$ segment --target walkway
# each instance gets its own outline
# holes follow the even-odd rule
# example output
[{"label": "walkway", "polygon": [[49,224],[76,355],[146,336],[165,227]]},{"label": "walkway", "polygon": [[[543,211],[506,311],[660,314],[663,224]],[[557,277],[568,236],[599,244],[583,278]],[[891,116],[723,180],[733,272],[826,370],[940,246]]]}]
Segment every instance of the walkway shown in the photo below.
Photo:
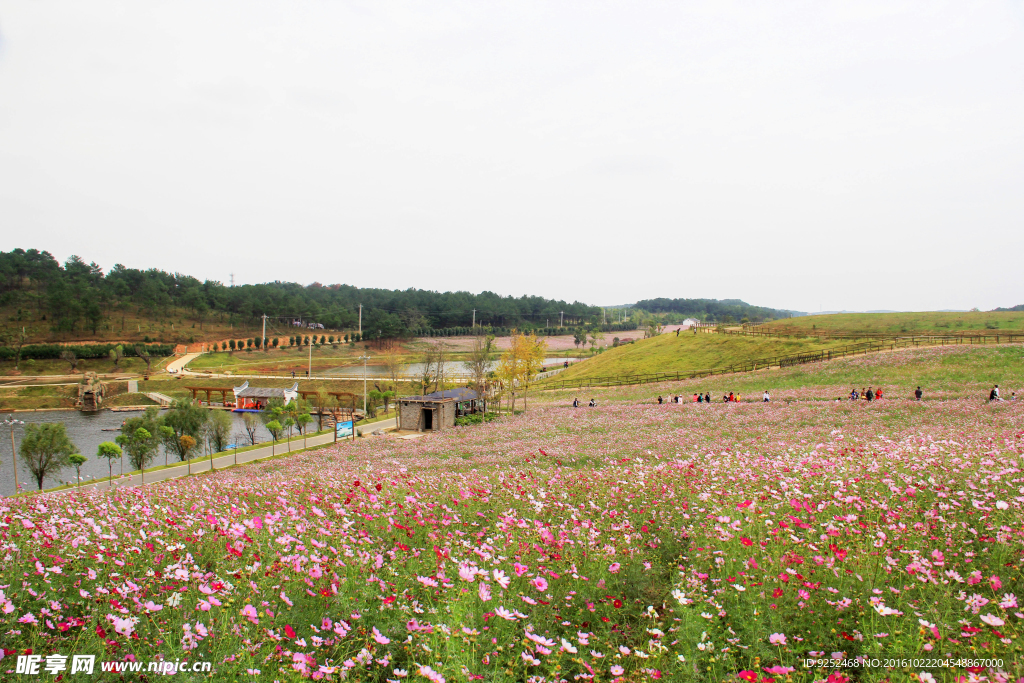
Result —
[{"label": "walkway", "polygon": [[[190,469],[192,474],[210,471],[210,458],[192,459],[191,465],[185,463],[156,471],[146,472],[144,478],[138,473],[116,479],[112,482],[96,482],[82,485],[81,489],[95,488],[100,490],[148,484],[188,476]],[[220,469],[237,464],[249,463],[266,458],[289,453],[289,446],[285,442],[236,453],[229,451],[214,455],[213,464],[215,469]],[[394,428],[397,420],[391,419],[356,427],[358,435],[372,434],[374,431]],[[334,443],[334,432],[306,438],[306,448]],[[302,438],[292,438],[290,450],[302,449]]]}]

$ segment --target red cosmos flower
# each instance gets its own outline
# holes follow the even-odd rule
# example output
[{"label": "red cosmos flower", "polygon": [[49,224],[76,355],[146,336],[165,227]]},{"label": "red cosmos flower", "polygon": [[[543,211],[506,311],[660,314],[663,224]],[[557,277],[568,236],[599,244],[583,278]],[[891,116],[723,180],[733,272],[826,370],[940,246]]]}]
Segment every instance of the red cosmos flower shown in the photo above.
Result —
[{"label": "red cosmos flower", "polygon": [[401,543],[399,543],[397,547],[403,551],[409,552],[410,548],[409,546]]},{"label": "red cosmos flower", "polygon": [[741,680],[753,682],[757,681],[759,675],[754,671],[748,670],[744,670],[739,672],[738,676]]},{"label": "red cosmos flower", "polygon": [[848,683],[852,680],[849,677],[837,672],[829,675],[827,679],[827,683]]},{"label": "red cosmos flower", "polygon": [[754,543],[752,540],[746,537],[741,537],[740,541],[743,545],[748,547],[753,545]]},{"label": "red cosmos flower", "polygon": [[284,628],[285,635],[289,638],[292,639],[296,638],[296,633],[293,628],[289,625],[285,625]]},{"label": "red cosmos flower", "polygon": [[842,631],[840,635],[841,635],[841,637],[849,641],[856,641],[855,637],[851,636],[846,632]]},{"label": "red cosmos flower", "polygon": [[617,609],[623,607],[623,603],[620,599],[616,599],[614,600],[613,601],[613,607]]},{"label": "red cosmos flower", "polygon": [[391,604],[395,602],[396,600],[396,596],[392,595],[385,598],[383,602],[385,603],[383,604]]},{"label": "red cosmos flower", "polygon": [[773,598],[777,598],[781,597],[784,593],[784,591],[780,588],[775,588],[772,595]]}]

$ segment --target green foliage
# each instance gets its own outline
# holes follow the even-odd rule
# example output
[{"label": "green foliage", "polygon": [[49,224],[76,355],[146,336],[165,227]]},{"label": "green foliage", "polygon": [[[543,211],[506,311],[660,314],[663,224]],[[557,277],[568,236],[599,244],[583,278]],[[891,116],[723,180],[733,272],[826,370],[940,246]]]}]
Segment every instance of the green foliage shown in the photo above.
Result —
[{"label": "green foliage", "polygon": [[76,471],[76,481],[80,486],[81,480],[81,475],[80,468],[88,459],[80,453],[72,453],[68,459],[71,466],[75,467]]},{"label": "green foliage", "polygon": [[204,427],[204,431],[207,441],[210,445],[213,452],[219,452],[225,450],[229,442],[233,423],[229,412],[220,410],[210,410]]},{"label": "green foliage", "polygon": [[180,461],[184,461],[188,458],[190,449],[185,448],[182,444],[182,437],[189,436],[194,442],[198,442],[203,427],[209,416],[209,411],[201,407],[189,399],[173,402],[170,410],[163,415],[160,425],[170,430],[159,429],[160,438],[166,448],[177,455]]},{"label": "green foliage", "polygon": [[483,424],[485,422],[489,422],[498,418],[498,414],[494,412],[489,412],[485,414],[477,413],[463,416],[455,419],[455,426],[466,426]]},{"label": "green foliage", "polygon": [[672,313],[682,317],[693,317],[703,322],[745,317],[755,321],[789,318],[795,313],[794,311],[780,310],[751,305],[737,299],[718,300],[714,299],[678,299],[656,298],[656,299],[637,301],[633,308],[653,313]]},{"label": "green foliage", "polygon": [[78,451],[67,435],[64,423],[26,424],[25,433],[20,446],[20,453],[22,461],[35,479],[41,492],[45,478],[55,475],[71,464],[68,456]]},{"label": "green foliage", "polygon": [[154,457],[160,441],[154,434],[138,423],[130,428],[126,426],[116,440],[126,454],[133,469],[143,471]]},{"label": "green foliage", "polygon": [[109,476],[112,478],[112,470],[113,460],[122,458],[122,448],[116,443],[108,441],[99,444],[97,451],[97,457],[107,459],[108,463]]},{"label": "green foliage", "polygon": [[277,420],[271,420],[266,422],[264,426],[273,437],[274,441],[278,440],[283,430],[283,424]]}]

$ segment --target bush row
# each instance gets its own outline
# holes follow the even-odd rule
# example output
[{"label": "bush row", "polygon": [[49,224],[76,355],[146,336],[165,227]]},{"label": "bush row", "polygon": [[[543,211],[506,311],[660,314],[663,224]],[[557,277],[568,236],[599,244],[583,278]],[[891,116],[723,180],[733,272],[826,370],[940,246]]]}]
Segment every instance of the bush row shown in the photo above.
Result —
[{"label": "bush row", "polygon": [[[66,346],[57,344],[25,345],[20,352],[22,360],[33,359],[39,360],[50,359],[59,359],[65,349],[71,349],[79,359],[95,359],[108,357],[110,351],[120,345],[114,344],[102,344]],[[157,357],[171,356],[174,351],[174,346],[165,344],[141,344],[151,356]],[[0,360],[14,360],[17,355],[17,348],[0,346]],[[135,350],[133,345],[121,345],[124,356],[136,356]]]}]

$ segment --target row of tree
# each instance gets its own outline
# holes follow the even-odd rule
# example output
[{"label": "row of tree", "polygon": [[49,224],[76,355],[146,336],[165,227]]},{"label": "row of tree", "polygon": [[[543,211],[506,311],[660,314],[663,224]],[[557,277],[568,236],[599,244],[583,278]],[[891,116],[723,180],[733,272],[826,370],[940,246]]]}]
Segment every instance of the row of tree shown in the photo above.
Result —
[{"label": "row of tree", "polygon": [[73,255],[62,265],[47,251],[17,249],[0,253],[0,305],[19,306],[16,323],[45,319],[55,330],[70,331],[90,330],[95,334],[105,319],[121,317],[122,328],[126,311],[157,320],[175,311],[184,311],[201,327],[214,314],[241,322],[254,323],[265,314],[274,318],[271,323],[279,328],[290,326],[293,319],[323,324],[329,330],[356,328],[362,304],[362,329],[392,339],[419,328],[440,329],[478,325],[536,327],[561,319],[573,324],[600,319],[602,309],[577,302],[558,301],[535,296],[510,297],[492,293],[440,292],[417,289],[395,290],[356,287],[342,284],[329,285],[276,282],[231,287],[214,280],[201,281],[192,276],[155,269],[141,270],[117,264],[106,274],[100,265]]},{"label": "row of tree", "polygon": [[[100,443],[96,456],[107,460],[111,479],[115,460],[120,462],[119,473],[124,474],[124,459],[128,461],[130,471],[140,471],[144,481],[144,471],[163,450],[165,465],[173,460],[189,463],[197,457],[209,456],[211,460],[214,454],[226,450],[231,443],[233,423],[230,412],[208,409],[191,400],[176,401],[163,415],[154,407],[147,410],[144,415],[126,419],[116,440]],[[20,458],[41,491],[46,479],[54,477],[69,467],[75,467],[80,479],[80,468],[87,460],[67,434],[63,423],[27,424],[19,450]],[[295,429],[303,436],[304,445],[309,426],[314,420],[310,404],[302,400],[292,401],[286,406],[281,399],[272,399],[264,412],[243,414],[243,427],[246,440],[255,445],[258,441],[258,432],[261,425],[269,432],[274,442],[291,435]],[[325,396],[318,412],[321,426],[327,402]]]},{"label": "row of tree", "polygon": [[[704,322],[737,322],[744,319],[755,322],[794,317],[805,314],[799,312],[755,306],[737,299],[718,300],[714,299],[679,299],[657,298],[639,301],[632,307],[650,313],[665,314],[674,314],[675,318],[671,322],[681,322],[683,318],[692,317]],[[635,317],[636,311],[631,311],[631,317]]]}]

